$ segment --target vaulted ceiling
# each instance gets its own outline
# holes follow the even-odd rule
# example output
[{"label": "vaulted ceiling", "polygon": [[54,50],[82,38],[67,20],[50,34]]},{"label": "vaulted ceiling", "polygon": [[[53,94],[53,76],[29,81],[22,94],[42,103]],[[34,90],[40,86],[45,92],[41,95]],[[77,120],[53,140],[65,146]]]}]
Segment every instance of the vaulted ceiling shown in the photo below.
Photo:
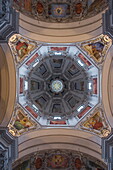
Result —
[{"label": "vaulted ceiling", "polygon": [[[107,1],[102,0],[97,2],[96,0],[70,1],[63,0],[39,1],[14,0],[12,3],[9,1],[1,1],[2,7],[2,11],[0,14],[1,33],[0,56],[0,118],[1,127],[7,127],[12,136],[17,137],[18,143],[18,156],[17,161],[13,164],[14,170],[25,168],[44,169],[63,169],[68,170],[84,168],[107,169],[106,162],[102,161],[101,138],[106,137],[110,134],[113,125],[112,110],[112,54],[113,50],[112,43],[112,39],[107,35],[103,33],[102,24],[102,15],[107,7]],[[14,17],[15,14],[17,18],[15,25],[8,17],[9,13]],[[7,4],[10,12],[6,11]],[[7,34],[2,32],[6,30]],[[6,17],[7,21],[3,18]],[[11,13],[11,8],[13,12]]]}]

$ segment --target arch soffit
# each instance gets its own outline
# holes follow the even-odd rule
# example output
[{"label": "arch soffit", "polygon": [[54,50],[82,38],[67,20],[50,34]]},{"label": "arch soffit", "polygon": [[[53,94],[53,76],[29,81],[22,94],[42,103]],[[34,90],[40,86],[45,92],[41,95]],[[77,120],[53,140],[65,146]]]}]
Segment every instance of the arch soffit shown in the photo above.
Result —
[{"label": "arch soffit", "polygon": [[87,153],[88,151],[89,155],[94,155],[92,156],[96,157],[101,160],[101,138],[95,135],[89,133],[74,129],[75,130],[69,129],[64,129],[58,128],[56,129],[46,129],[29,132],[24,135],[23,135],[18,138],[19,150],[19,159],[26,155],[26,154],[30,154],[34,152],[49,149],[56,149],[54,148],[61,149],[67,149],[80,151],[86,153]]},{"label": "arch soffit", "polygon": [[4,104],[2,104],[2,118],[0,127],[1,126],[6,127],[9,122],[14,109],[14,107],[16,96],[16,76],[15,67],[12,55],[10,49],[8,45],[4,43],[5,44],[1,44],[1,48],[0,49],[2,53],[1,52],[0,58],[3,59],[4,63],[2,66],[1,71],[2,69],[1,80],[1,100],[2,98],[1,103],[3,100]]}]

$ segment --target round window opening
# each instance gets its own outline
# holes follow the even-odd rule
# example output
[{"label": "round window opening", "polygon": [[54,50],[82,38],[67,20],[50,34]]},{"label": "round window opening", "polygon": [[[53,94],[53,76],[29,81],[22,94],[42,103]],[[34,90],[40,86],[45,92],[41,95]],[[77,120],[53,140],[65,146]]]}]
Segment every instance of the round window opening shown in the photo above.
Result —
[{"label": "round window opening", "polygon": [[58,80],[54,80],[51,85],[52,91],[56,93],[58,93],[62,91],[63,89],[63,85],[62,81]]}]

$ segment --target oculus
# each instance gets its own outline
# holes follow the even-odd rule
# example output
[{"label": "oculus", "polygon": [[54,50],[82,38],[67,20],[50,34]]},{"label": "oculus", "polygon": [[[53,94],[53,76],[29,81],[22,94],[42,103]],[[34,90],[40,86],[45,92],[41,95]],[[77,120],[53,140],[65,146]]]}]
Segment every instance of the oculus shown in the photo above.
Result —
[{"label": "oculus", "polygon": [[62,81],[58,80],[56,80],[52,82],[51,87],[53,92],[58,93],[62,91],[63,89],[63,85]]}]

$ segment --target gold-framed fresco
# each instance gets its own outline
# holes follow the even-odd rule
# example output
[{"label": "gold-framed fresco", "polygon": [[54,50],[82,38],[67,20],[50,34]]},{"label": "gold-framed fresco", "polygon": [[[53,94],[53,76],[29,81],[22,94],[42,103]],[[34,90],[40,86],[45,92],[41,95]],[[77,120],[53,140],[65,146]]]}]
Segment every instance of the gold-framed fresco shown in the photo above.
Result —
[{"label": "gold-framed fresco", "polygon": [[14,136],[19,136],[26,132],[31,131],[29,130],[33,130],[37,128],[37,124],[28,114],[24,112],[22,108],[17,108],[12,117],[10,122],[8,126],[9,130],[10,133]]},{"label": "gold-framed fresco", "polygon": [[108,50],[110,47],[112,43],[112,41],[107,35],[103,35],[104,34],[100,35],[101,36],[95,38],[81,43],[81,47],[89,56],[91,58],[97,63],[102,63],[104,60]]},{"label": "gold-framed fresco", "polygon": [[106,119],[105,120],[105,116],[103,110],[100,108],[96,108],[93,113],[89,115],[82,121],[80,125],[80,129],[95,133],[96,134],[101,136],[102,137],[108,136],[109,132],[110,134],[111,129]]},{"label": "gold-framed fresco", "polygon": [[15,60],[18,64],[18,62],[20,63],[27,57],[28,57],[31,52],[36,48],[37,44],[37,43],[26,38],[25,38],[22,36],[18,34],[16,34],[12,36],[9,40],[9,45],[13,54],[14,58],[15,56]]}]

